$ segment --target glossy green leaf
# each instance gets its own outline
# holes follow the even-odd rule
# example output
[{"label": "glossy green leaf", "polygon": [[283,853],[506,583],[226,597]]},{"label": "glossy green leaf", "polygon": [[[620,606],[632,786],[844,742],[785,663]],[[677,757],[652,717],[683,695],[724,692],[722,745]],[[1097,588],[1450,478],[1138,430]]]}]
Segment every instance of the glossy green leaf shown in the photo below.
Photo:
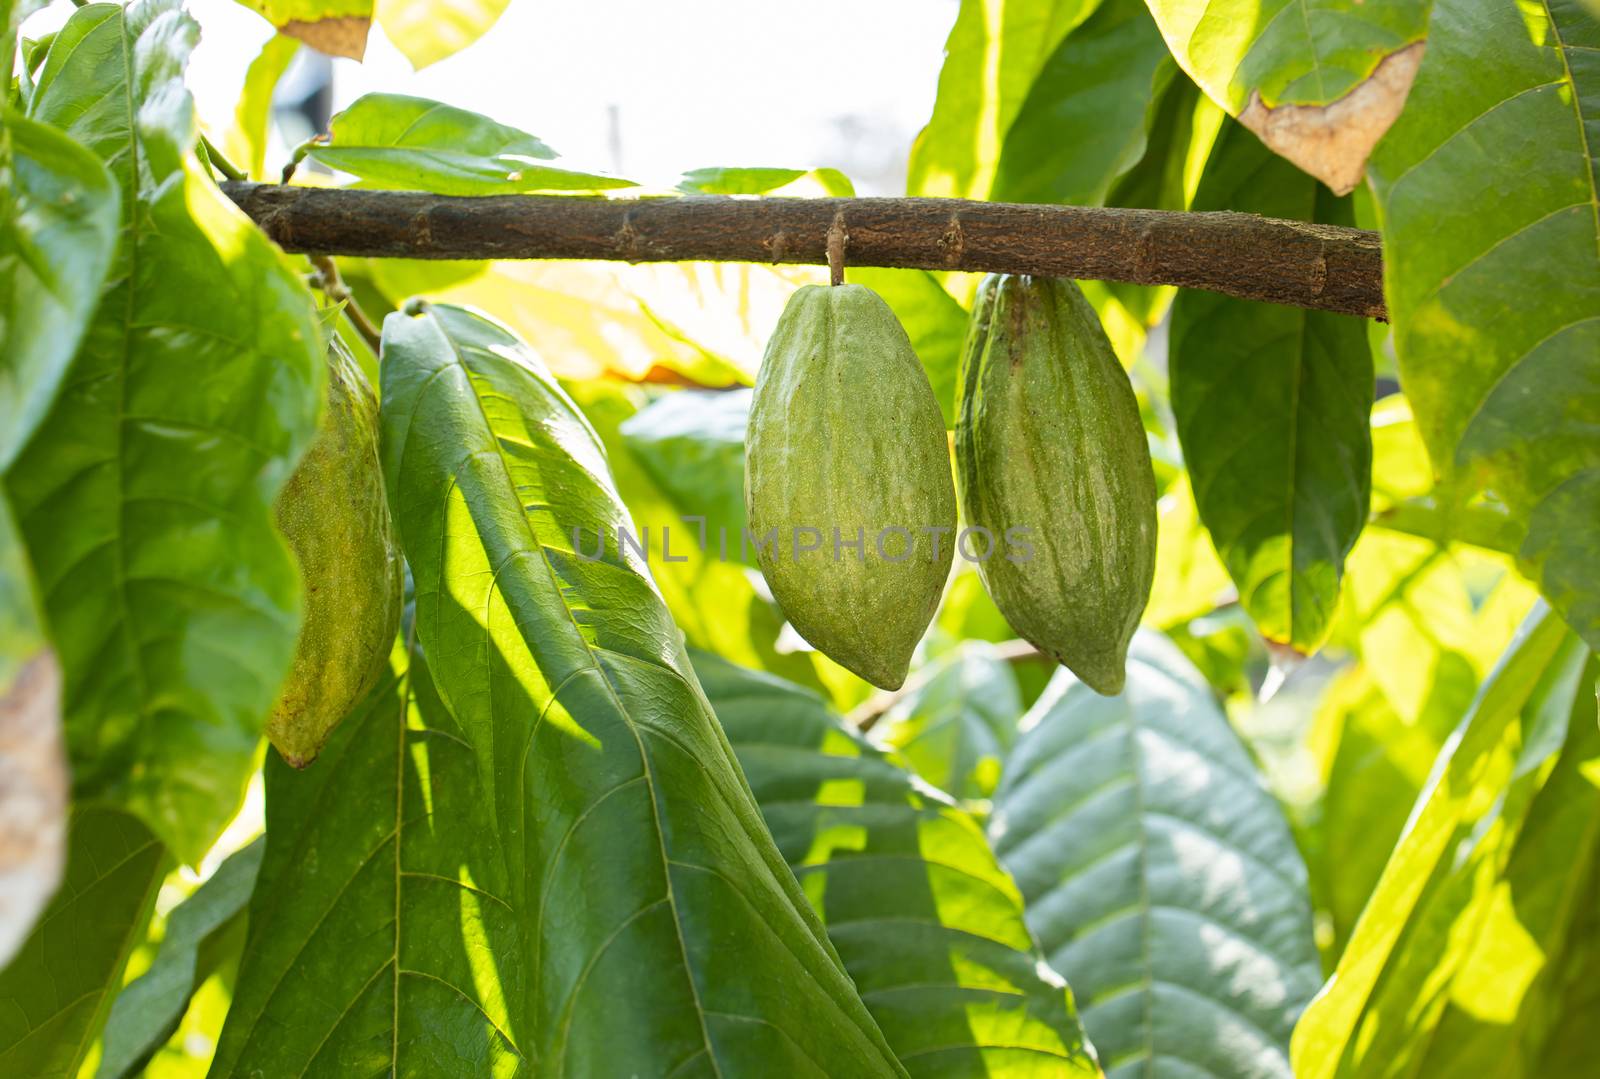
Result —
[{"label": "glossy green leaf", "polygon": [[120,1079],[141,1074],[144,1064],[178,1027],[196,991],[217,966],[220,952],[239,945],[245,924],[247,906],[256,883],[265,844],[259,838],[227,858],[202,885],[167,916],[165,931],[152,966],[118,993],[107,1022],[96,1079]]},{"label": "glossy green leaf", "polygon": [[496,829],[503,869],[473,878],[514,912],[517,962],[499,945],[484,951],[500,960],[507,1037],[546,1074],[667,1073],[896,1074],[898,1067],[772,841],[687,661],[679,633],[638,555],[609,552],[592,562],[577,554],[574,536],[627,523],[595,432],[530,351],[503,327],[459,309],[438,307],[386,320],[383,372],[384,458],[392,505],[416,582],[417,637],[429,654],[435,683],[482,778],[476,816]]},{"label": "glossy green leaf", "polygon": [[679,530],[706,551],[727,552],[726,558],[755,565],[754,551],[742,551],[740,541],[747,522],[744,495],[744,443],[751,398],[749,389],[721,392],[686,391],[667,394],[623,422],[619,430],[630,451],[684,519]]},{"label": "glossy green leaf", "polygon": [[142,941],[161,883],[171,863],[162,846],[137,819],[118,810],[82,807],[73,812],[67,870],[61,888],[21,950],[0,975],[0,1074],[38,1079],[75,1079],[93,1048],[120,984],[130,952]]},{"label": "glossy green leaf", "polygon": [[123,187],[123,217],[118,257],[59,400],[7,479],[64,671],[67,736],[78,796],[109,801],[135,811],[182,860],[196,862],[236,811],[252,768],[262,720],[289,665],[297,633],[300,590],[296,566],[273,525],[272,502],[314,430],[321,402],[322,352],[310,296],[285,257],[186,160],[194,136],[190,99],[182,87],[182,67],[198,28],[173,0],[140,0],[126,8],[98,3],[76,11],[53,43],[31,103],[34,119],[57,124],[100,156]]},{"label": "glossy green leaf", "polygon": [[688,194],[723,195],[779,195],[814,194],[838,197],[854,195],[854,185],[840,170],[825,167],[808,170],[764,167],[708,167],[684,173],[676,189]]},{"label": "glossy green leaf", "polygon": [[959,798],[986,798],[994,792],[1003,762],[1016,737],[1017,725],[1023,711],[1017,683],[1008,663],[983,642],[973,642],[960,647],[916,672],[916,683],[885,714],[874,729],[874,736],[895,749],[919,777]]},{"label": "glossy green leaf", "polygon": [[[1334,615],[1345,560],[1367,520],[1371,471],[1370,418],[1374,389],[1372,362],[1362,322],[1354,317],[1229,298],[1210,292],[1186,289],[1173,304],[1170,355],[1172,405],[1199,512],[1238,589],[1241,601],[1265,636],[1309,654],[1321,645]],[[1349,207],[1330,198],[1319,184],[1269,152],[1251,133],[1232,123],[1217,142],[1194,203],[1197,210],[1235,209],[1277,217],[1349,224]]]},{"label": "glossy green leaf", "polygon": [[374,0],[238,0],[241,4],[260,14],[281,32],[295,38],[328,55],[359,60],[363,59],[374,8]]},{"label": "glossy green leaf", "polygon": [[549,192],[579,193],[634,186],[631,181],[563,169],[542,163],[558,156],[538,138],[473,112],[422,98],[386,93],[370,93],[332,117],[328,140],[311,142],[302,148],[307,155],[327,166],[355,175],[369,186],[422,191],[448,195],[480,195]]},{"label": "glossy green leaf", "polygon": [[1042,67],[1004,139],[989,198],[1000,201],[1103,205],[1115,181],[1139,162],[1146,149],[1147,117],[1151,105],[1174,75],[1166,47],[1143,0],[1105,0],[1082,24],[1067,35]]},{"label": "glossy green leaf", "polygon": [[1435,467],[1476,489],[1486,488],[1529,525],[1522,556],[1545,594],[1592,646],[1600,647],[1600,586],[1592,570],[1600,556],[1600,430],[1600,227],[1595,126],[1600,116],[1600,24],[1570,0],[1532,4],[1444,0],[1436,5],[1427,56],[1409,110],[1374,155],[1371,172],[1385,236],[1386,291],[1402,378]]},{"label": "glossy green leaf", "polygon": [[1026,902],[1027,917],[1051,964],[1073,984],[1087,1029],[1111,1077],[1149,1075],[1288,1076],[1290,1027],[1320,982],[1304,869],[1279,808],[1200,676],[1174,646],[1156,635],[1140,634],[1130,655],[1127,689],[1115,698],[1100,697],[1063,669],[1026,717],[996,794],[989,833],[1003,864],[1015,877]]},{"label": "glossy green leaf", "polygon": [[59,131],[6,110],[0,120],[0,167],[5,179],[0,191],[0,341],[0,476],[7,470],[49,410],[100,295],[117,239],[118,189],[100,159]]},{"label": "glossy green leaf", "polygon": [[1592,683],[1582,677],[1588,653],[1554,613],[1542,606],[1529,619],[1441,755],[1326,990],[1308,1010],[1296,1030],[1293,1053],[1297,1076],[1404,1074],[1428,1043],[1445,1001],[1442,991],[1467,959],[1478,924],[1492,905],[1493,885],[1564,742],[1577,695],[1587,694]]},{"label": "glossy green leaf", "polygon": [[509,5],[509,0],[380,0],[377,4],[377,20],[385,35],[417,70],[454,55],[475,42],[493,26]]},{"label": "glossy green leaf", "polygon": [[906,193],[924,196],[986,198],[991,187],[1005,139],[1038,77],[1064,37],[1093,12],[1099,0],[963,0],[946,46],[933,114],[911,149]]},{"label": "glossy green leaf", "polygon": [[1343,195],[1358,185],[1368,154],[1401,112],[1423,53],[1423,39],[1428,30],[1429,0],[1389,0],[1380,4],[1352,0],[1217,0],[1149,0],[1150,9],[1177,61],[1206,93],[1280,154]]},{"label": "glossy green leaf", "polygon": [[247,68],[243,86],[235,109],[233,126],[228,131],[225,144],[230,159],[243,168],[250,177],[258,180],[275,179],[266,175],[265,162],[271,129],[271,110],[274,92],[280,80],[299,51],[302,44],[295,38],[282,33],[269,38]]},{"label": "glossy green leaf", "polygon": [[990,850],[975,819],[920,783],[899,762],[850,729],[815,695],[779,679],[735,666],[707,653],[694,654],[695,670],[731,742],[771,831],[894,1051],[913,1076],[1057,1076],[1098,1074],[1072,1007],[1071,994],[1045,964],[1023,921],[1021,896]]}]

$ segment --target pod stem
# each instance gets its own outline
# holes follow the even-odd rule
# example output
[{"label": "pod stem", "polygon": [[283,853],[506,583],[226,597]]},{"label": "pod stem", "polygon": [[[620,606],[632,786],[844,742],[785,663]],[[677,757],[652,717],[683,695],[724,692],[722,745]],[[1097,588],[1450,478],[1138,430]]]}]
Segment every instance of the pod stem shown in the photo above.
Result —
[{"label": "pod stem", "polygon": [[834,217],[827,234],[826,250],[831,286],[838,286],[844,283],[844,259],[848,236],[845,230],[843,212],[839,211]]}]

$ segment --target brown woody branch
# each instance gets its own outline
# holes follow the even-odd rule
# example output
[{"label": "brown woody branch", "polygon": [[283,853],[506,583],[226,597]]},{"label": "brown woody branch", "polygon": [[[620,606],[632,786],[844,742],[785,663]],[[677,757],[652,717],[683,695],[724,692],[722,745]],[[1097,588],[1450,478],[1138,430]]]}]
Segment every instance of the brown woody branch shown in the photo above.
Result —
[{"label": "brown woody branch", "polygon": [[926,198],[748,199],[704,196],[636,199],[518,196],[468,197],[227,182],[221,186],[284,249],[312,254],[437,259],[572,259],[749,262],[827,265],[829,228],[842,220],[847,265],[1017,273],[1205,289],[1242,298],[1383,319],[1382,256],[1378,234],[1369,231],[1230,213],[1008,204]]}]

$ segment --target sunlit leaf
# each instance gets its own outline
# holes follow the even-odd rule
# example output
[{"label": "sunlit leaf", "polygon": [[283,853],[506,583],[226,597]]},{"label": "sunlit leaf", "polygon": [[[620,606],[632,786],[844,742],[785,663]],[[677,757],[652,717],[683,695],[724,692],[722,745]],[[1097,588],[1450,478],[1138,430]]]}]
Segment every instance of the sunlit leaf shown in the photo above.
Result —
[{"label": "sunlit leaf", "polygon": [[494,25],[509,5],[509,0],[376,0],[377,20],[385,35],[417,70],[454,55],[475,42]]},{"label": "sunlit leaf", "polygon": [[75,1079],[91,1052],[120,984],[130,953],[142,940],[162,881],[171,863],[163,847],[137,819],[119,810],[81,807],[73,812],[66,874],[62,886],[22,949],[0,975],[0,1074],[41,1079]]},{"label": "sunlit leaf", "polygon": [[[1371,462],[1369,421],[1374,389],[1372,364],[1362,321],[1350,316],[1236,299],[1200,290],[1184,290],[1173,306],[1170,354],[1172,404],[1200,515],[1237,587],[1242,602],[1265,636],[1308,654],[1320,647],[1335,613],[1345,559],[1367,520]],[[1231,123],[1215,146],[1193,206],[1198,210],[1234,209],[1283,218],[1349,224],[1349,205],[1333,200],[1317,182],[1274,155],[1243,127]]]},{"label": "sunlit leaf", "polygon": [[1150,599],[1143,616],[1144,625],[1166,627],[1207,613],[1219,604],[1233,598],[1232,583],[1199,519],[1188,477],[1184,473],[1158,501],[1157,551],[1156,568]]},{"label": "sunlit leaf", "polygon": [[985,198],[989,192],[1007,134],[1038,77],[1065,35],[1093,12],[1099,0],[963,0],[945,49],[933,115],[911,149],[906,192],[910,195]]},{"label": "sunlit leaf", "polygon": [[677,190],[691,194],[722,195],[764,195],[779,196],[812,195],[838,197],[854,195],[854,186],[844,174],[833,168],[818,168],[809,170],[765,167],[707,167],[686,172],[677,186]]},{"label": "sunlit leaf", "polygon": [[895,749],[919,777],[959,798],[985,798],[993,793],[1004,759],[1015,739],[1022,708],[1016,680],[1007,663],[980,641],[959,647],[916,673],[916,684],[897,701],[874,728],[874,736]]},{"label": "sunlit leaf", "polygon": [[972,817],[918,782],[900,763],[846,727],[818,697],[790,684],[697,652],[693,662],[776,840],[902,1065],[914,1076],[1096,1075],[1067,990],[1043,961],[1023,921],[1021,899]]},{"label": "sunlit leaf", "polygon": [[726,558],[755,565],[755,554],[740,547],[746,523],[744,488],[744,446],[751,396],[749,389],[716,392],[686,391],[667,394],[625,421],[618,430],[635,458],[684,518],[683,533],[694,535],[700,550],[726,552]]},{"label": "sunlit leaf", "polygon": [[[1582,678],[1588,652],[1549,609],[1541,606],[1529,619],[1440,756],[1350,940],[1328,989],[1311,1005],[1295,1031],[1293,1055],[1298,1077],[1388,1073],[1425,1048],[1445,1002],[1442,991],[1467,958],[1478,923],[1491,905],[1494,878],[1505,866],[1533,799],[1545,781],[1566,738],[1575,699],[1593,684]],[[1594,726],[1592,701],[1587,701],[1588,718],[1576,720]]]},{"label": "sunlit leaf", "polygon": [[1600,554],[1595,538],[1600,515],[1600,260],[1595,125],[1600,119],[1600,23],[1568,0],[1539,4],[1440,0],[1435,9],[1427,56],[1408,110],[1374,155],[1371,171],[1384,231],[1386,291],[1401,375],[1436,469],[1477,489],[1486,488],[1529,526],[1521,554],[1545,595],[1593,646],[1600,646],[1600,585],[1593,571]]},{"label": "sunlit leaf", "polygon": [[1015,877],[1025,899],[1027,919],[1052,965],[1073,985],[1086,1027],[1112,1079],[1142,1075],[1288,1076],[1288,1037],[1295,1018],[1320,983],[1304,870],[1283,815],[1198,673],[1167,640],[1142,632],[1130,653],[1127,688],[1117,698],[1101,697],[1062,669],[1025,719],[995,796],[990,834],[1002,863]]},{"label": "sunlit leaf", "polygon": [[1283,156],[1343,195],[1359,183],[1368,154],[1401,112],[1422,54],[1429,13],[1429,0],[1388,0],[1379,4],[1357,0],[1239,0],[1150,0],[1150,8],[1175,58],[1208,95]]},{"label": "sunlit leaf", "polygon": [[352,174],[371,186],[454,195],[479,195],[548,192],[582,193],[633,186],[632,181],[568,170],[543,163],[558,156],[538,138],[475,113],[427,99],[388,93],[369,93],[332,118],[327,141],[317,140],[302,147],[306,155],[329,167]]},{"label": "sunlit leaf", "polygon": [[34,119],[57,124],[105,160],[124,190],[120,251],[62,395],[7,479],[64,672],[67,737],[77,795],[119,803],[142,817],[181,860],[196,862],[238,809],[264,717],[289,666],[298,629],[300,587],[296,566],[273,525],[272,502],[315,429],[321,402],[322,350],[310,296],[288,261],[186,158],[194,137],[191,100],[182,87],[182,68],[198,28],[173,0],[139,0],[126,8],[98,3],[76,11],[51,46],[30,106]]},{"label": "sunlit leaf", "polygon": [[234,122],[227,132],[225,144],[229,157],[254,179],[266,179],[265,164],[271,127],[271,109],[274,92],[280,80],[299,51],[301,42],[285,34],[278,34],[268,40],[246,70],[244,82],[234,113]]}]

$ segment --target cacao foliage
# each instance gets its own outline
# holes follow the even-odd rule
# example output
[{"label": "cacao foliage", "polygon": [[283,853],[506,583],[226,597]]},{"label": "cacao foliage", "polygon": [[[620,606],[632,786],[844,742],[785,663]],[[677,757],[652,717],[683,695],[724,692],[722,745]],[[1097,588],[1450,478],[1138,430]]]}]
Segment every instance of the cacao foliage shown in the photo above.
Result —
[{"label": "cacao foliage", "polygon": [[373,389],[353,357],[335,335],[329,334],[327,407],[317,436],[276,502],[277,523],[297,556],[305,589],[304,619],[291,672],[266,723],[267,738],[291,765],[303,768],[316,757],[336,723],[372,690],[386,669],[401,614],[403,569],[387,503],[378,452],[378,407]]},{"label": "cacao foliage", "polygon": [[944,422],[930,383],[899,321],[878,294],[860,285],[804,286],[791,297],[768,344],[755,389],[747,434],[746,495],[750,541],[775,599],[796,629],[815,647],[874,684],[892,690],[903,683],[911,657],[938,605],[953,556],[956,507]]},{"label": "cacao foliage", "polygon": [[1092,308],[1073,281],[1005,275],[987,278],[979,291],[963,356],[956,436],[957,471],[963,515],[969,527],[987,530],[997,545],[1004,538],[1006,552],[979,562],[979,571],[994,601],[1018,634],[1070,669],[1097,692],[1112,696],[1123,687],[1128,647],[1150,594],[1156,551],[1156,494],[1149,452],[1135,394]]}]

